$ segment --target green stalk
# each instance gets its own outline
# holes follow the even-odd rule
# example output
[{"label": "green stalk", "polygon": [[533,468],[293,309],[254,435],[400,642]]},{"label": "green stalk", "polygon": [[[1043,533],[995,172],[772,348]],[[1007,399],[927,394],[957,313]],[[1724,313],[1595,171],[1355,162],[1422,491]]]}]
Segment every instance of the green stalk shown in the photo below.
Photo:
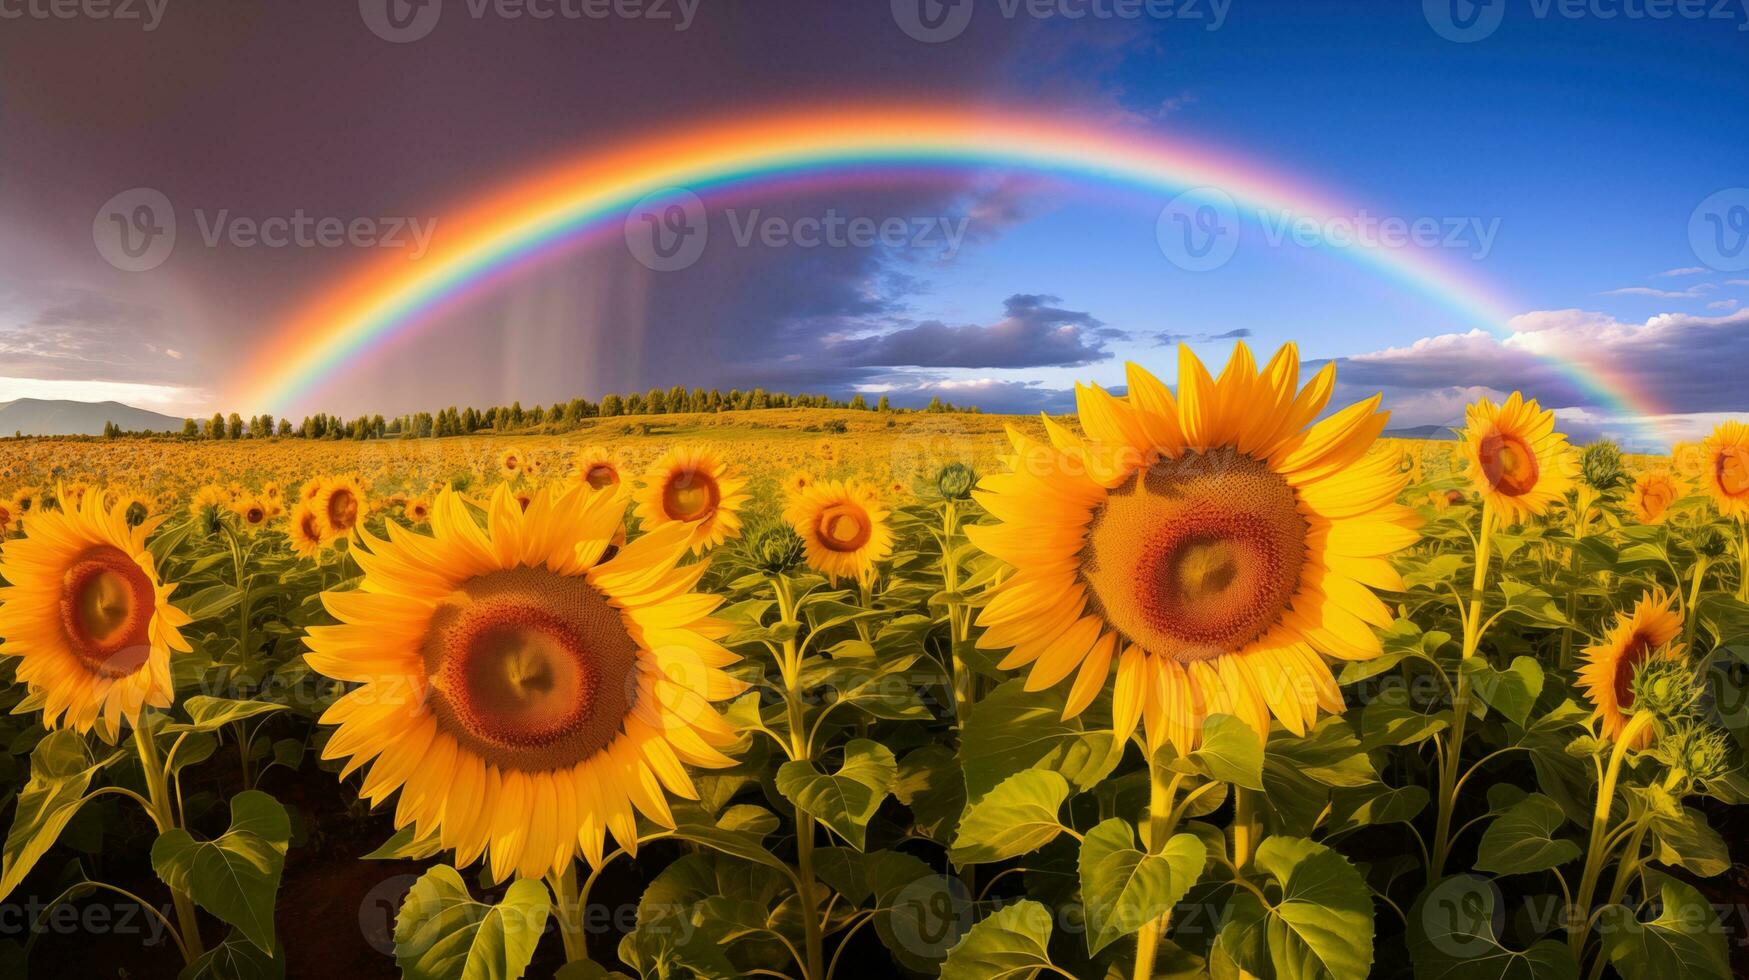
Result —
[{"label": "green stalk", "polygon": [[1698,617],[1697,606],[1704,577],[1710,560],[1704,555],[1698,555],[1695,562],[1688,599],[1684,610],[1684,645],[1686,650],[1692,652],[1694,648],[1695,630]]},{"label": "green stalk", "polygon": [[1749,603],[1749,519],[1739,518],[1740,548],[1738,599],[1743,602]]},{"label": "green stalk", "polygon": [[[1451,841],[1451,828],[1456,802],[1456,792],[1463,742],[1471,696],[1468,673],[1460,668],[1454,683],[1453,714],[1446,750],[1441,760],[1439,771],[1438,816],[1427,881],[1431,883],[1442,877]],[[1483,602],[1492,549],[1492,539],[1495,517],[1491,503],[1484,503],[1468,612],[1464,622],[1463,658],[1466,662],[1477,653],[1481,639]]]},{"label": "green stalk", "polygon": [[[1570,577],[1577,580],[1580,562],[1580,548],[1588,528],[1590,508],[1588,488],[1581,488],[1575,509],[1574,544],[1570,552],[1569,565]],[[1574,637],[1577,626],[1570,626],[1562,630],[1559,664],[1564,669],[1571,669]],[[1569,623],[1575,622],[1578,610],[1578,591],[1575,587],[1567,592],[1565,615]]]},{"label": "green stalk", "polygon": [[[784,687],[790,739],[790,756],[793,761],[812,762],[811,745],[806,730],[800,681],[801,655],[796,636],[800,625],[788,579],[778,576],[773,580],[780,611],[780,617],[786,633],[780,665]],[[798,901],[801,909],[804,931],[805,953],[804,980],[823,980],[825,973],[822,926],[820,921],[813,864],[816,830],[814,818],[797,805],[794,812],[796,831]]]},{"label": "green stalk", "polygon": [[583,927],[582,905],[579,894],[575,863],[573,861],[560,875],[548,875],[547,882],[555,900],[555,911],[567,963],[586,961],[588,957]]},{"label": "green stalk", "polygon": [[[1168,769],[1155,763],[1150,752],[1149,766],[1150,772],[1149,831],[1147,845],[1149,854],[1161,853],[1172,832],[1172,814],[1174,802],[1181,776],[1173,775],[1168,778]],[[1152,980],[1158,947],[1169,926],[1170,909],[1155,920],[1143,926],[1137,935],[1137,950],[1132,980]]]},{"label": "green stalk", "polygon": [[1609,817],[1622,765],[1630,745],[1655,721],[1650,711],[1640,710],[1634,714],[1616,740],[1606,772],[1598,791],[1580,886],[1575,895],[1575,907],[1569,916],[1568,935],[1570,948],[1576,961],[1581,960],[1585,943],[1590,931],[1590,910],[1597,883],[1607,859],[1604,843],[1607,837]]},{"label": "green stalk", "polygon": [[[146,781],[151,809],[150,813],[161,834],[179,826],[168,788],[168,778],[166,769],[158,753],[153,735],[143,727],[135,727],[134,737]],[[204,950],[194,903],[188,894],[173,887],[170,889],[181,935],[181,943],[187,962],[192,963],[203,955]]]},{"label": "green stalk", "polygon": [[[972,698],[972,681],[971,672],[961,656],[962,643],[969,637],[969,615],[962,602],[950,600],[947,604],[950,628],[950,651],[956,727],[962,727],[969,711]],[[944,590],[950,595],[958,595],[959,583],[957,561],[953,555],[953,546],[957,533],[957,509],[955,500],[950,499],[945,502],[943,516],[942,553]]]}]

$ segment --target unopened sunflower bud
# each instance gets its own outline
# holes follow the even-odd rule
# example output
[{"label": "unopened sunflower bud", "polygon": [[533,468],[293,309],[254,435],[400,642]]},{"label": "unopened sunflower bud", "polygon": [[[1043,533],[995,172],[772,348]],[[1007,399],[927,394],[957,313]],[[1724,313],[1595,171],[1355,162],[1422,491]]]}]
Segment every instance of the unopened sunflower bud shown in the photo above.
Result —
[{"label": "unopened sunflower bud", "polygon": [[795,530],[786,523],[770,521],[756,528],[747,540],[747,551],[753,564],[765,572],[776,574],[783,574],[801,563],[804,551],[804,544]]},{"label": "unopened sunflower bud", "polygon": [[1632,706],[1637,710],[1649,711],[1666,729],[1690,717],[1698,698],[1699,691],[1695,683],[1692,670],[1685,658],[1671,658],[1653,655],[1636,668],[1630,686],[1633,696]]},{"label": "unopened sunflower bud", "polygon": [[1723,535],[1714,528],[1708,528],[1701,535],[1696,544],[1696,549],[1700,554],[1710,558],[1717,558],[1723,555],[1727,547],[1727,543]]},{"label": "unopened sunflower bud", "polygon": [[974,472],[964,464],[955,462],[941,468],[936,477],[936,484],[939,491],[945,499],[954,500],[968,499],[976,480]]},{"label": "unopened sunflower bud", "polygon": [[1695,725],[1687,729],[1681,742],[1681,767],[1696,779],[1705,782],[1720,778],[1731,769],[1731,747],[1725,732],[1710,726]]},{"label": "unopened sunflower bud", "polygon": [[1625,480],[1621,451],[1613,442],[1601,441],[1585,447],[1581,457],[1581,468],[1583,479],[1594,490],[1601,494],[1608,494],[1623,484]]}]

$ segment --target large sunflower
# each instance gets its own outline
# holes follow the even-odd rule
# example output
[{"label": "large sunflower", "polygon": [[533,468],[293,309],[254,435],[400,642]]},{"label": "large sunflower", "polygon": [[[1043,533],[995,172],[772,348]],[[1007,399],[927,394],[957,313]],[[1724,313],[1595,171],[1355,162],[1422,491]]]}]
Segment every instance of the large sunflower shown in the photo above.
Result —
[{"label": "large sunflower", "polygon": [[1463,445],[1469,464],[1469,475],[1476,492],[1510,524],[1544,513],[1572,486],[1574,465],[1567,451],[1566,437],[1554,430],[1555,418],[1553,410],[1542,410],[1538,402],[1514,391],[1501,406],[1485,398],[1467,406]]},{"label": "large sunflower", "polygon": [[737,476],[707,448],[700,446],[681,446],[670,451],[655,463],[645,477],[645,486],[637,494],[637,513],[646,529],[677,523],[685,525],[691,530],[690,547],[697,554],[739,535],[741,523],[738,511],[746,503],[745,481]]},{"label": "large sunflower", "polygon": [[690,530],[679,524],[657,529],[607,555],[622,524],[621,498],[568,483],[538,490],[524,511],[505,485],[496,490],[486,507],[486,530],[480,527],[459,495],[447,489],[436,498],[429,537],[389,523],[386,541],[364,532],[355,555],[365,574],[360,590],[323,594],[339,626],[310,628],[307,661],[324,675],[364,685],[336,701],[321,721],[339,726],[324,751],[325,758],[350,757],[342,775],[374,760],[360,792],[374,804],[401,790],[394,822],[453,850],[463,866],[487,854],[494,875],[541,876],[567,867],[579,851],[599,867],[608,833],[626,850],[636,849],[634,810],[671,827],[665,792],[697,798],[683,763],[720,768],[734,762],[717,750],[735,737],[711,704],[743,689],[720,669],[736,660],[716,642],[729,628],[708,616],[720,600],[690,591],[709,565],[679,566]]},{"label": "large sunflower", "polygon": [[305,558],[314,558],[319,554],[326,543],[326,538],[323,523],[310,502],[304,501],[295,505],[290,515],[288,532],[292,549],[298,555]]},{"label": "large sunflower", "polygon": [[[1676,659],[1683,655],[1683,644],[1673,642],[1682,634],[1683,616],[1671,608],[1674,597],[1658,589],[1646,594],[1635,606],[1631,614],[1617,613],[1617,621],[1600,643],[1585,650],[1585,663],[1579,671],[1580,687],[1594,706],[1594,713],[1604,734],[1613,741],[1627,725],[1633,709],[1632,681],[1636,670],[1652,657]],[[1650,741],[1651,731],[1645,731],[1630,748],[1641,748]]]},{"label": "large sunflower", "polygon": [[1115,724],[1126,735],[1141,718],[1150,746],[1169,740],[1182,751],[1195,747],[1206,715],[1228,712],[1266,735],[1271,714],[1296,735],[1308,730],[1319,710],[1340,711],[1343,699],[1319,651],[1346,660],[1370,659],[1381,651],[1373,626],[1388,626],[1393,616],[1370,590],[1402,588],[1386,556],[1416,541],[1414,513],[1394,501],[1406,483],[1395,455],[1367,453],[1387,419],[1376,396],[1312,425],[1333,392],[1334,369],[1328,364],[1301,390],[1297,348],[1286,344],[1261,372],[1242,343],[1218,380],[1181,346],[1177,395],[1135,363],[1128,366],[1128,396],[1077,386],[1078,412],[1085,441],[1045,418],[1049,446],[1009,431],[1017,453],[1005,460],[1009,471],[984,478],[976,497],[1001,523],[967,528],[975,543],[1016,569],[980,614],[980,648],[1014,648],[1001,665],[1008,670],[1031,663],[1027,689],[1039,690],[1078,672],[1068,695],[1067,713],[1079,713],[1093,700],[1116,664]]},{"label": "large sunflower", "polygon": [[891,553],[892,535],[877,493],[865,484],[825,481],[807,484],[791,495],[784,517],[795,529],[805,545],[808,564],[835,582],[840,578],[864,579],[872,572],[874,564],[887,558]]},{"label": "large sunflower", "polygon": [[114,740],[124,723],[134,724],[144,706],[167,707],[173,699],[169,654],[191,650],[178,629],[191,619],[168,601],[175,585],[160,583],[145,540],[161,521],[156,518],[130,528],[125,505],[104,509],[103,494],[92,492],[71,512],[40,507],[31,517],[27,537],[8,544],[0,560],[0,578],[10,584],[0,590],[0,653],[19,658],[15,673],[31,692],[24,706],[42,708],[45,726],[67,725],[82,733],[96,729],[106,740]]},{"label": "large sunflower", "polygon": [[1722,516],[1749,519],[1749,425],[1734,420],[1721,423],[1702,443],[1703,464],[1701,473],[1704,487],[1715,502]]}]

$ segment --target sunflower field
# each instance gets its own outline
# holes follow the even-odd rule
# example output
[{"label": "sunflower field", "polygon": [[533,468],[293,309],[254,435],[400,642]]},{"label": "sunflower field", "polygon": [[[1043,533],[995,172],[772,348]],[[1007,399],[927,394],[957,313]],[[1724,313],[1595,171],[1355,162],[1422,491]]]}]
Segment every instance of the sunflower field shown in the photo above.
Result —
[{"label": "sunflower field", "polygon": [[1380,399],[1334,406],[1334,365],[1303,375],[1291,344],[1260,365],[1242,343],[1216,373],[1183,348],[1173,384],[1131,364],[1123,395],[1081,386],[1072,418],[792,410],[604,421],[580,433],[388,441],[9,440],[0,446],[0,819],[0,977],[259,978],[1007,978],[1723,978],[1749,971],[1749,426],[1733,421],[1661,458],[1570,444],[1534,397],[1472,403],[1455,442],[1389,439]]}]

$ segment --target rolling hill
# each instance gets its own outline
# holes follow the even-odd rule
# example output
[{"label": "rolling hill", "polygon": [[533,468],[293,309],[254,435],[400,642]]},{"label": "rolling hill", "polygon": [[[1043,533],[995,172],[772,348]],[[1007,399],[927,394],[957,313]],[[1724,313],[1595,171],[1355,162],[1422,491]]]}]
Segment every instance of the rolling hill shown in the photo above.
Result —
[{"label": "rolling hill", "polygon": [[111,401],[97,403],[25,398],[0,403],[0,435],[10,435],[16,432],[28,435],[101,435],[107,422],[113,422],[126,431],[180,431],[184,420]]}]

